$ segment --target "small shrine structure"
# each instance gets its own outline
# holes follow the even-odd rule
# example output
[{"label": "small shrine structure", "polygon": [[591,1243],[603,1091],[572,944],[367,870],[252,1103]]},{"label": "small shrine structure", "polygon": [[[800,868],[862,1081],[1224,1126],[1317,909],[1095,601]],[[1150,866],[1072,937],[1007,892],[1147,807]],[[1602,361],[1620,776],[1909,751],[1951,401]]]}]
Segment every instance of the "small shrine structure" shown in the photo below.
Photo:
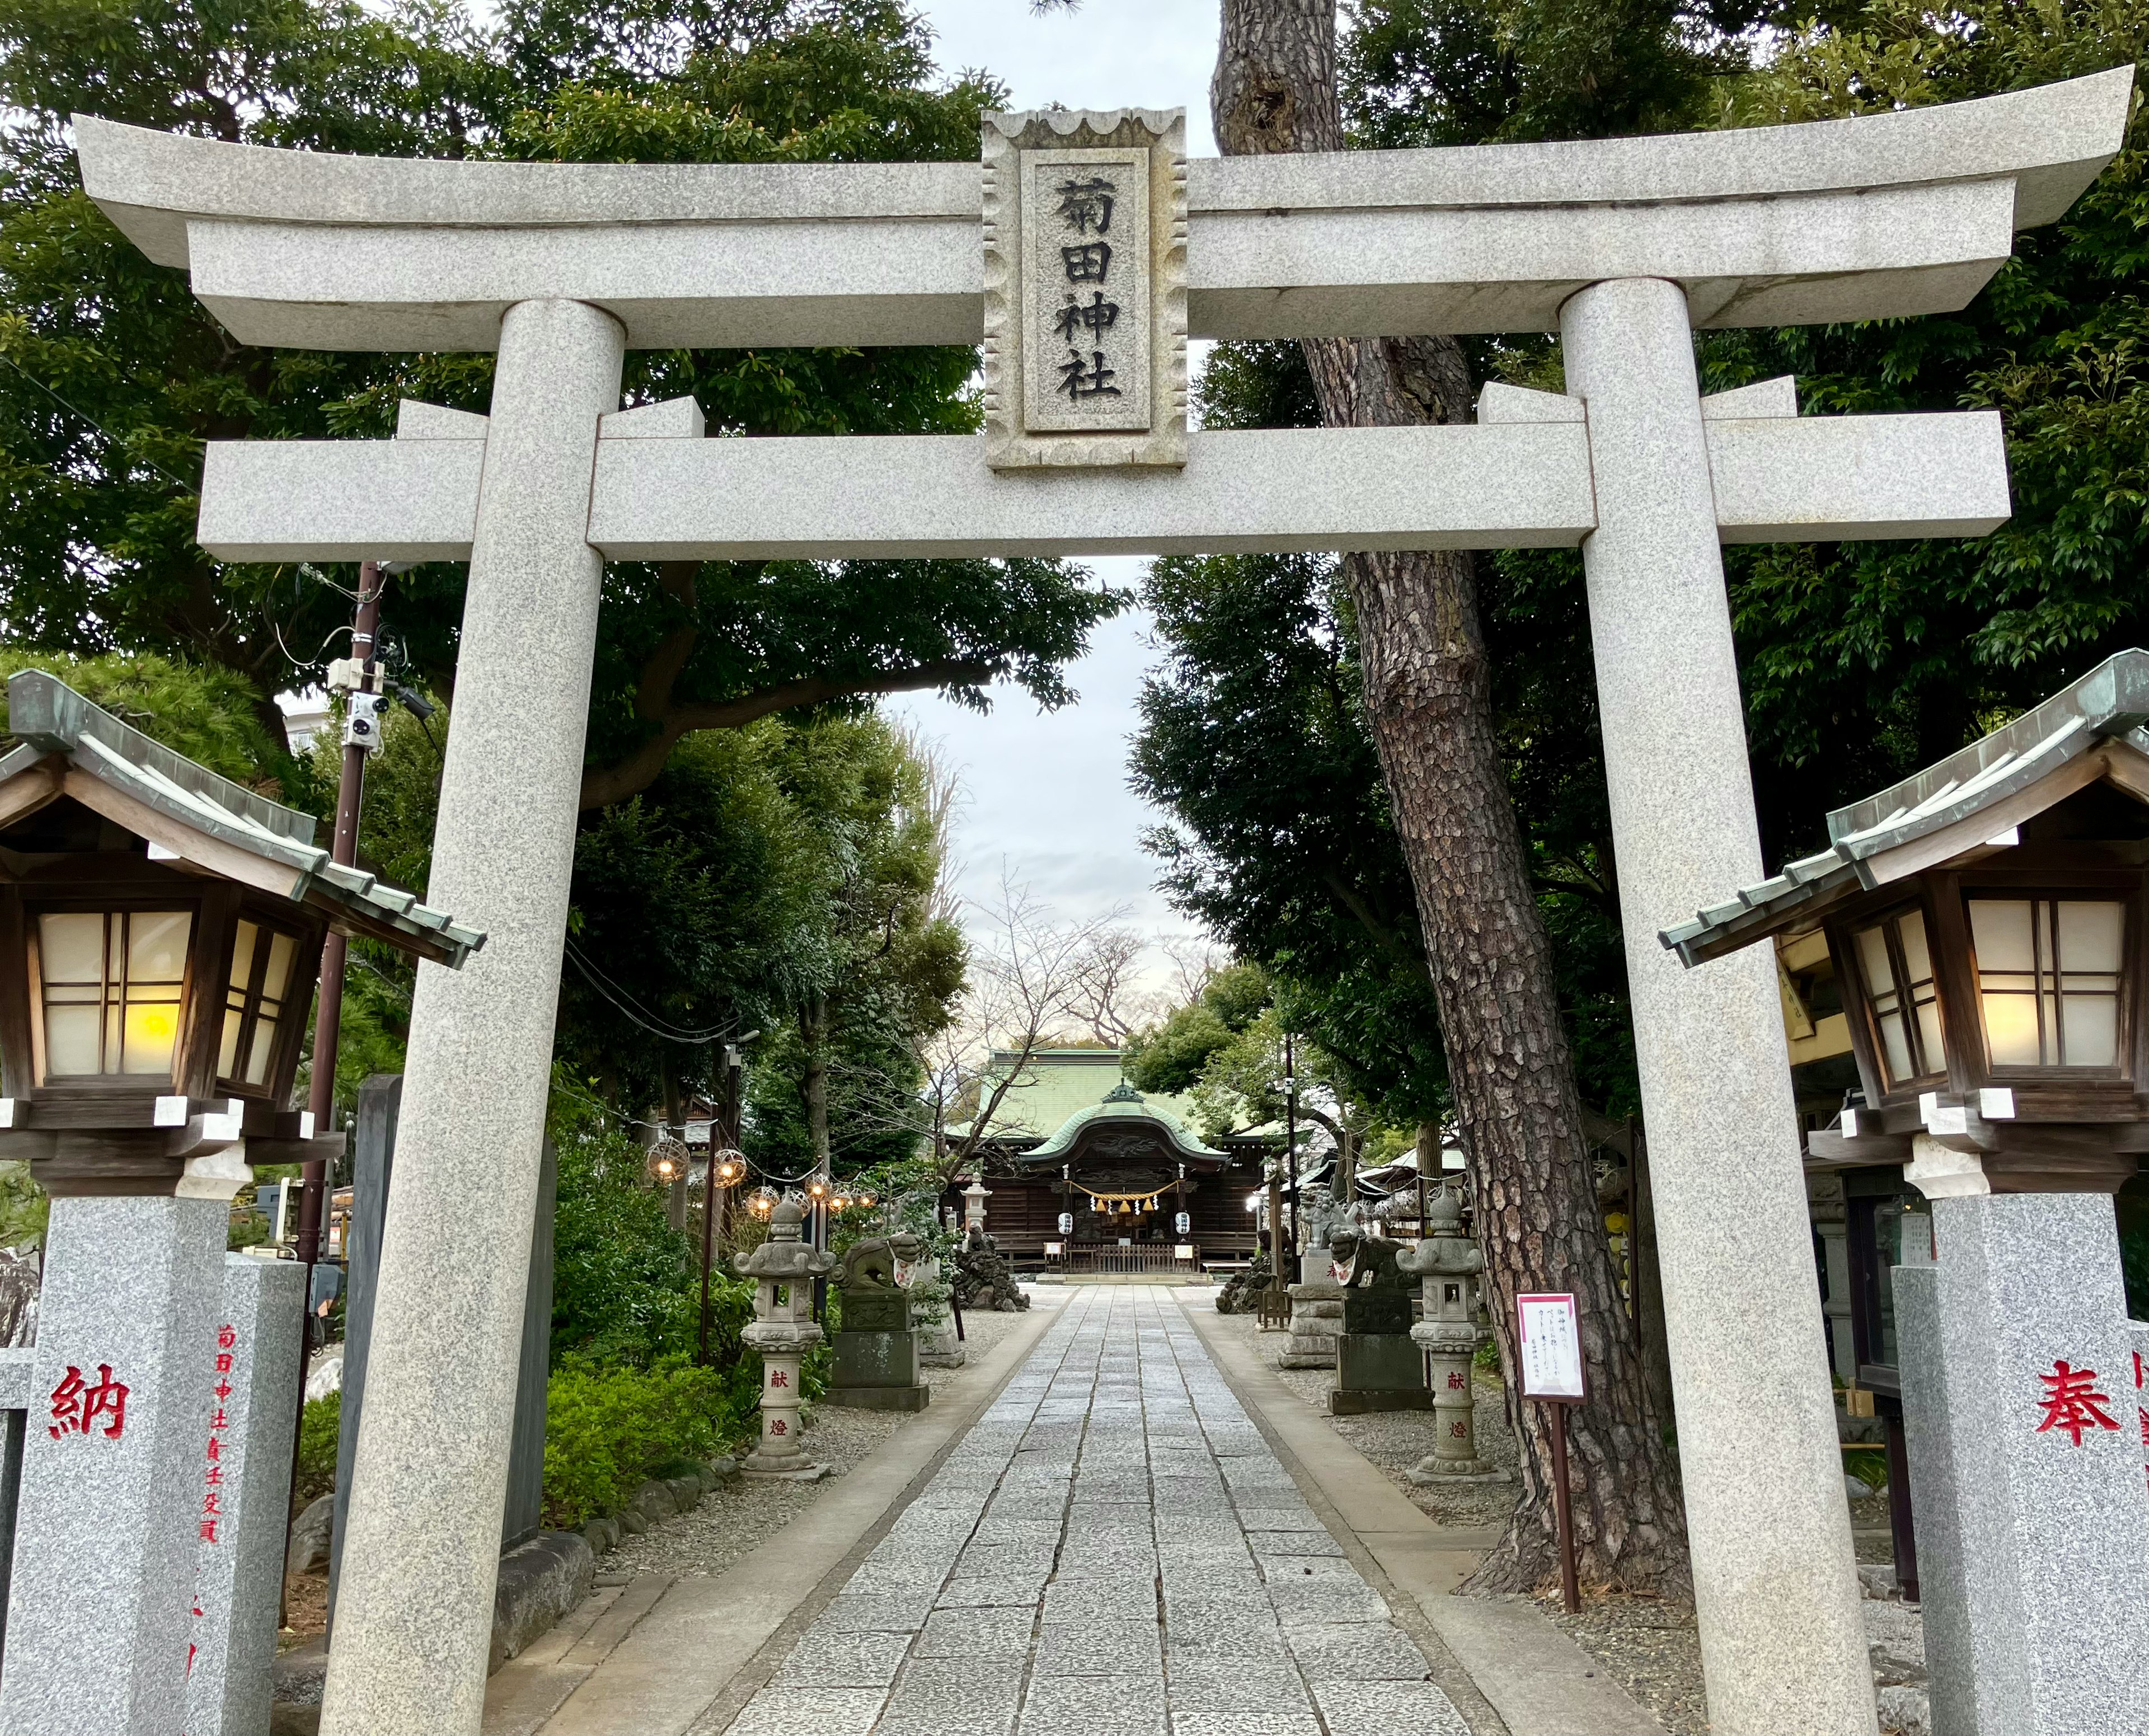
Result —
[{"label": "small shrine structure", "polygon": [[[1923,1602],[1936,1728],[2047,1733],[2138,1725],[2138,1686],[2126,1660],[2149,1648],[2149,1551],[2143,1548],[2142,1432],[2111,1192],[2139,1171],[2149,1128],[2149,651],[2123,651],[2017,719],[1910,777],[1827,817],[1831,844],[1663,933],[1663,943],[1691,964],[1779,937],[1824,936],[1844,993],[1862,1089],[1809,1144],[1810,1165],[1842,1171],[1853,1201],[1906,1186],[1923,1195],[1930,1215],[1905,1215],[1899,1261],[1857,1269],[1858,1381],[1879,1394],[1918,1523],[1913,1571]],[[1880,1337],[1884,1301],[1896,1358],[1890,1367]]]}]

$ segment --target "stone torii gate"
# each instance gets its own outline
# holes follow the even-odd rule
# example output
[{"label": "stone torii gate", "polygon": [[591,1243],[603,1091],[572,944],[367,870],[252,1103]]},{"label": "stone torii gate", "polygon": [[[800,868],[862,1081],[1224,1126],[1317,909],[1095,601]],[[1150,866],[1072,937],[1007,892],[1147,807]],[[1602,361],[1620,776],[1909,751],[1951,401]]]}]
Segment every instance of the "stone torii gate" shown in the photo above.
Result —
[{"label": "stone torii gate", "polygon": [[[1990,414],[1799,420],[1788,380],[1702,399],[1691,331],[1915,314],[1960,308],[2010,255],[2015,231],[2056,219],[2120,147],[2131,83],[2123,71],[1948,108],[1789,128],[1591,143],[1185,161],[1178,117],[1150,111],[987,118],[984,171],[976,164],[582,165],[395,161],[278,152],[76,122],[87,189],[153,260],[189,270],[194,292],[242,342],[323,349],[499,351],[489,419],[407,404],[395,440],[212,445],[199,537],[224,558],[435,558],[471,563],[431,893],[493,936],[462,974],[421,966],[340,1608],[322,1728],[335,1736],[472,1736],[479,1729],[525,1254],[463,1233],[459,1159],[483,1151],[506,1222],[528,1221],[537,1170],[603,560],[1580,546],[1587,574],[1704,1660],[1714,1728],[1732,1736],[1870,1736],[1875,1728],[1777,998],[1769,959],[1748,953],[1686,973],[1653,938],[1727,886],[1762,878],[1719,543],[1985,533],[2009,511],[2001,430]],[[1569,396],[1487,388],[1476,426],[1186,434],[1185,340],[1556,330],[1563,333]],[[619,408],[625,348],[976,344],[987,341],[988,438],[707,439],[692,402]]]}]

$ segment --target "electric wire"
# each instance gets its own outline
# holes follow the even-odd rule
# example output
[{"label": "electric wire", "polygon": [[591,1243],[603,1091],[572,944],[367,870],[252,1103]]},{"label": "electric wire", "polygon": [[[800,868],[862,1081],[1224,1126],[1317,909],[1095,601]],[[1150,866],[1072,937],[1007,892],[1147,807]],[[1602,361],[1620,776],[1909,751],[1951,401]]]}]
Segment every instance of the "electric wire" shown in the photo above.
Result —
[{"label": "electric wire", "polygon": [[128,455],[131,461],[140,461],[187,494],[197,492],[197,486],[184,481],[154,459],[144,455],[138,456],[128,450],[128,443],[93,415],[77,406],[45,383],[38,380],[11,357],[0,351],[0,360],[26,380],[99,432]]},{"label": "electric wire", "polygon": [[692,1031],[673,1025],[638,1004],[625,989],[610,980],[587,959],[570,938],[565,943],[565,955],[600,995],[637,1025],[664,1039],[687,1046],[705,1046],[734,1034],[738,1027],[736,1018],[719,1025]]}]

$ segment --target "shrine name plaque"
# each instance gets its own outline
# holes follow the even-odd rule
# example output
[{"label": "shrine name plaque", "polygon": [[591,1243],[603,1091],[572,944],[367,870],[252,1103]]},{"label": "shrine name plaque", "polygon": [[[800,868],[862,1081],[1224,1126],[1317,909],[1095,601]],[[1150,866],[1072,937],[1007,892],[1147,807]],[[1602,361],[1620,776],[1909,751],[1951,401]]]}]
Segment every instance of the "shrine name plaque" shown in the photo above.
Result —
[{"label": "shrine name plaque", "polygon": [[1181,465],[1186,461],[1185,260],[1186,232],[1183,109],[994,113],[983,117],[986,457],[992,467]]}]

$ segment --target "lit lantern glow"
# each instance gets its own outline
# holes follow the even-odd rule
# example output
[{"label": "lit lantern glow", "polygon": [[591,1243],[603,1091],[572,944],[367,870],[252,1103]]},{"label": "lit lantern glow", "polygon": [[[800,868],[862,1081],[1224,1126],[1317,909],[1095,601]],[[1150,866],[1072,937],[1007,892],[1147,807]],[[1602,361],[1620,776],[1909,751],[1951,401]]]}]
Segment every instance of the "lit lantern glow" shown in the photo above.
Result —
[{"label": "lit lantern glow", "polygon": [[34,1065],[38,1079],[118,1075],[170,1077],[181,1026],[194,913],[183,910],[115,910],[92,912],[43,912],[38,916],[29,949]]},{"label": "lit lantern glow", "polygon": [[2121,1023],[2119,1012],[2126,913],[2123,903],[2106,899],[1972,897],[1967,905],[1976,966],[1980,1009],[1990,1064],[1995,1068],[2059,1067],[2111,1068],[2118,1064]]},{"label": "lit lantern glow", "polygon": [[1873,1019],[1891,1085],[1935,1076],[1945,1069],[1935,979],[1922,912],[1914,908],[1891,914],[1853,937],[1870,998]]}]

